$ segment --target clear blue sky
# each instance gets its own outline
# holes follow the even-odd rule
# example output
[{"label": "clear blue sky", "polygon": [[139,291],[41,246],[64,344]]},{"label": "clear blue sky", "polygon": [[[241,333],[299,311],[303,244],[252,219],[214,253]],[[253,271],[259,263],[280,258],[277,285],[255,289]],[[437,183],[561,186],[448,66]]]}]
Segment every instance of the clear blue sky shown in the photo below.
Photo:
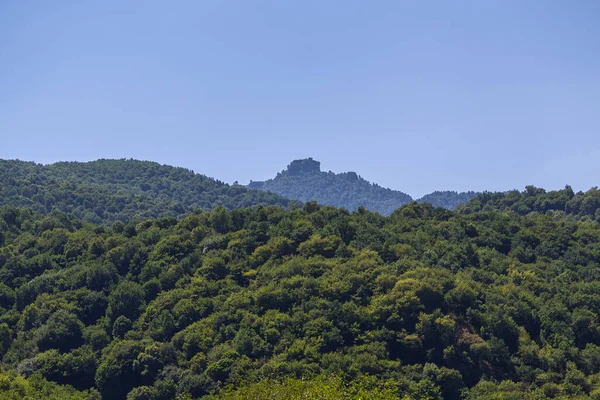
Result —
[{"label": "clear blue sky", "polygon": [[507,190],[531,184],[551,189],[570,184],[579,191],[600,184],[600,0],[476,0],[470,1],[238,0],[138,1],[21,0],[0,2],[0,158],[31,160],[46,163],[62,160],[92,160],[100,158],[137,158],[186,167],[227,182],[257,180],[272,177],[292,160],[311,156],[322,162],[322,169],[337,172],[354,170],[367,179],[418,196],[434,190]]}]

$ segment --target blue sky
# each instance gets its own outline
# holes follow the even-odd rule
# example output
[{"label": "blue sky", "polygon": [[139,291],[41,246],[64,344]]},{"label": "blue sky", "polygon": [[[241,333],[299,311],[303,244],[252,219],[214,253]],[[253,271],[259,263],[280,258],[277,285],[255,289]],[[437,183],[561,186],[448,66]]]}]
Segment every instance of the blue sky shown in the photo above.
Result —
[{"label": "blue sky", "polygon": [[595,0],[353,1],[212,0],[136,1],[21,0],[0,2],[0,158],[31,160],[46,163],[62,160],[92,160],[100,158],[135,158],[182,166],[227,182],[257,180],[272,177],[292,160],[311,156],[322,162],[322,169],[337,172],[353,170],[371,181],[418,196],[434,190],[507,190],[531,184],[551,189],[570,184],[579,191],[600,184],[600,4]]}]

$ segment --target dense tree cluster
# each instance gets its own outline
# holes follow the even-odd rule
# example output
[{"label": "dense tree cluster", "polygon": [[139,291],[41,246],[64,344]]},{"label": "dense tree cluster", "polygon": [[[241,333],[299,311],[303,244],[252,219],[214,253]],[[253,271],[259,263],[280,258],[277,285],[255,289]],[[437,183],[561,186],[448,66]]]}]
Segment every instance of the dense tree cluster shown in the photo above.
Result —
[{"label": "dense tree cluster", "polygon": [[[294,161],[274,178],[266,181],[251,181],[248,188],[268,191],[292,199],[305,202],[316,201],[321,204],[342,208],[353,211],[362,206],[371,211],[377,212],[387,216],[399,207],[412,201],[412,197],[405,193],[399,191],[381,187],[362,178],[354,172],[336,174],[332,172],[322,172],[318,161],[309,158]],[[436,191],[421,198],[416,202],[428,202],[437,207],[452,209],[467,202],[478,194],[474,192],[459,193],[451,191]]]},{"label": "dense tree cluster", "polygon": [[527,186],[523,192],[515,191],[493,193],[489,192],[479,194],[470,202],[462,208],[462,213],[493,210],[512,212],[522,215],[534,212],[552,215],[556,218],[565,217],[569,219],[592,221],[600,221],[600,192],[597,187],[592,188],[586,192],[576,192],[568,185],[563,190],[549,191],[531,186]]},{"label": "dense tree cluster", "polygon": [[70,386],[66,385],[60,385],[43,379],[40,375],[35,375],[27,379],[13,371],[7,372],[0,370],[0,399],[5,400],[22,400],[26,399],[39,400],[101,400],[100,394],[94,390],[84,392],[78,391]]},{"label": "dense tree cluster", "polygon": [[183,168],[176,168],[155,163],[132,160],[100,160],[88,163],[64,162],[48,165],[0,159],[0,205],[9,205],[27,207],[43,213],[58,211],[70,213],[86,221],[99,223],[168,216],[178,217],[197,209],[211,209],[217,206],[223,206],[229,209],[259,205],[276,205],[287,206],[290,201],[274,194],[249,189],[239,185],[231,186]]},{"label": "dense tree cluster", "polygon": [[[265,393],[280,393],[280,398],[336,398],[346,394],[369,393],[362,398],[490,399],[600,398],[600,224],[577,213],[508,212],[476,207],[477,199],[459,212],[411,202],[386,217],[361,209],[351,212],[310,202],[287,211],[275,206],[228,210],[223,207],[191,213],[180,219],[168,217],[95,225],[59,211],[44,215],[24,208],[0,208],[0,356],[6,373],[0,374],[0,390],[64,391],[64,398],[145,399],[198,398],[266,398]],[[534,197],[556,196],[535,191]]]}]

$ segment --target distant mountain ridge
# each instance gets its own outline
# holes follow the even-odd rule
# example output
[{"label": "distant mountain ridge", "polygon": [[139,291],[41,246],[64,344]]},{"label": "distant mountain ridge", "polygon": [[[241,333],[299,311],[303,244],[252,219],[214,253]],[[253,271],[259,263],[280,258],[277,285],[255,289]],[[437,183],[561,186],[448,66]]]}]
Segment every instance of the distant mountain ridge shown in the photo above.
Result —
[{"label": "distant mountain ridge", "polygon": [[83,220],[96,223],[109,223],[119,220],[126,222],[135,219],[162,217],[179,217],[197,209],[207,210],[220,206],[230,209],[264,205],[277,205],[285,207],[294,202],[278,195],[249,189],[240,185],[229,185],[187,169],[163,165],[155,162],[132,160],[111,160],[103,159],[91,162],[62,162],[46,165],[16,160],[0,160],[0,205],[26,207],[45,214],[55,211],[70,213]]},{"label": "distant mountain ridge", "polygon": [[442,207],[448,209],[454,209],[461,205],[467,204],[471,200],[479,195],[479,193],[474,191],[463,192],[449,191],[436,191],[425,195],[416,201],[422,203],[430,203],[436,207]]},{"label": "distant mountain ridge", "polygon": [[[361,206],[371,211],[376,211],[384,215],[388,215],[401,206],[414,200],[411,196],[401,191],[385,188],[364,179],[355,172],[347,172],[336,174],[332,172],[323,172],[320,168],[320,162],[310,158],[291,161],[286,170],[277,174],[275,178],[265,181],[250,181],[248,188],[272,192],[290,199],[299,200],[304,202],[314,200],[322,204],[354,210]],[[474,192],[459,193],[450,191],[437,191],[417,200],[417,202],[429,202],[435,206],[453,209],[459,205],[466,203],[478,194]]]},{"label": "distant mountain ridge", "polygon": [[[400,191],[385,188],[364,179],[354,172],[336,174],[332,172],[322,172],[318,161],[309,158],[294,161],[274,179],[263,182],[251,182],[248,187],[236,184],[230,185],[184,168],[170,166],[148,161],[102,159],[90,162],[61,162],[45,165],[17,160],[0,160],[0,205],[26,207],[45,214],[55,211],[70,213],[83,220],[95,223],[112,223],[118,220],[125,222],[147,218],[164,217],[180,217],[194,210],[208,210],[220,206],[230,209],[250,207],[260,205],[275,205],[286,207],[297,202],[315,200],[319,203],[354,210],[361,206],[387,216],[401,206],[413,201],[412,197]],[[458,204],[467,202],[476,193],[435,192],[416,201],[427,201],[438,207],[454,208]]]}]

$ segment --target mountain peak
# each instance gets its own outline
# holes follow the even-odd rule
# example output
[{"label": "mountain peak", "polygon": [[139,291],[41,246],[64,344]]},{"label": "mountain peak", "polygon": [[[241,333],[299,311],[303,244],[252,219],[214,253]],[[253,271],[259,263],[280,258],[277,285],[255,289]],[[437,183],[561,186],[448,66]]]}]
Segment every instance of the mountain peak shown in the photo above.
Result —
[{"label": "mountain peak", "polygon": [[320,166],[320,162],[315,160],[311,157],[305,159],[300,159],[292,161],[287,167],[287,175],[294,176],[304,174],[317,174],[321,172]]}]

